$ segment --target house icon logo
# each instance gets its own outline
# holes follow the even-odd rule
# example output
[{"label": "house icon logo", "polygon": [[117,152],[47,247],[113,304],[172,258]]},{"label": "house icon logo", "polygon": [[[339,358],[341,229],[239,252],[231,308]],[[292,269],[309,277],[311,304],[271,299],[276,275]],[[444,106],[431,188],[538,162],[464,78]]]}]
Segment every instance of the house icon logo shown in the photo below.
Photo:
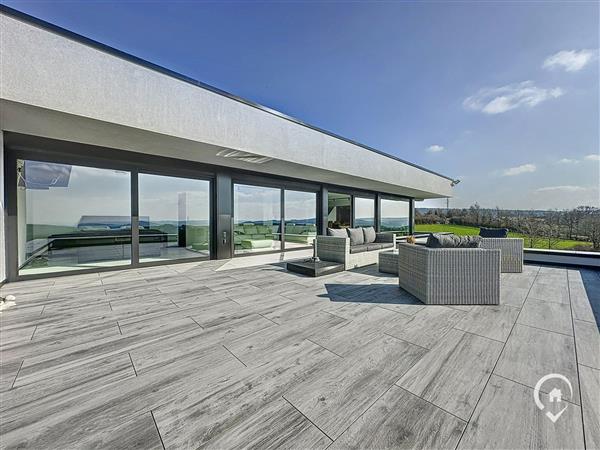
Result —
[{"label": "house icon logo", "polygon": [[[548,374],[541,378],[536,384],[533,395],[536,406],[542,411],[546,408],[540,398],[540,391],[544,383],[550,380],[559,380],[563,382],[568,386],[570,393],[569,398],[572,398],[573,394],[572,386],[569,380],[564,376],[560,374]],[[554,387],[548,392],[548,401],[553,404],[564,404],[566,405],[555,414],[550,411],[546,411],[546,416],[554,423],[556,422],[568,407],[568,403],[563,401],[563,394],[560,388]]]}]

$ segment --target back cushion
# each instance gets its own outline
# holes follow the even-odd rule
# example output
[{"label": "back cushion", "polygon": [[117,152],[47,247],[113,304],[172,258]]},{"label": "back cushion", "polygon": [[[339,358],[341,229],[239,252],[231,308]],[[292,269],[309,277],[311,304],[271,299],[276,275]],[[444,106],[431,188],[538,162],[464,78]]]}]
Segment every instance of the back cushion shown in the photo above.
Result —
[{"label": "back cushion", "polygon": [[365,227],[364,229],[363,227],[364,239],[364,243],[371,243],[375,242],[376,237],[376,233],[374,227]]},{"label": "back cushion", "polygon": [[484,238],[506,238],[508,235],[508,229],[504,228],[489,228],[481,227],[480,230],[479,236],[483,237]]},{"label": "back cushion", "polygon": [[349,236],[348,235],[345,229],[337,229],[327,228],[327,234],[328,236],[343,237],[345,238]]},{"label": "back cushion", "polygon": [[364,244],[364,234],[362,228],[347,228],[346,230],[350,239],[350,245],[360,245]]},{"label": "back cushion", "polygon": [[438,234],[434,233],[429,235],[426,246],[430,248],[476,248],[480,246],[481,236],[459,236],[452,234]]}]

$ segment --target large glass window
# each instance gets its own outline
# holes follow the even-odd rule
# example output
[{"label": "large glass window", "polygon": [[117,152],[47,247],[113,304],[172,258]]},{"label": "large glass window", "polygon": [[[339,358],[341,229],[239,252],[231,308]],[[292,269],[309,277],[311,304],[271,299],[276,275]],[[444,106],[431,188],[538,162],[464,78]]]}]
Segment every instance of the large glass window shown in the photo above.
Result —
[{"label": "large glass window", "polygon": [[206,257],[210,256],[210,213],[209,182],[202,180],[182,178],[149,174],[139,174],[139,254],[140,262]]},{"label": "large glass window", "polygon": [[234,184],[234,253],[238,254],[277,250],[281,250],[281,189],[239,184]]},{"label": "large glass window", "polygon": [[316,224],[316,218],[317,198],[316,193],[286,190],[284,194],[284,200],[285,210],[284,214],[285,220],[285,249],[311,246],[317,233]]},{"label": "large glass window", "polygon": [[355,197],[355,212],[354,227],[367,227],[375,225],[375,203],[374,199],[358,197]]},{"label": "large glass window", "polygon": [[18,255],[19,275],[25,275],[130,264],[131,260],[131,229],[130,176],[128,172],[71,165],[25,160],[17,160]]},{"label": "large glass window", "polygon": [[382,198],[380,205],[380,231],[393,231],[400,235],[407,235],[409,232],[409,214],[410,206],[409,201],[403,200],[388,199]]},{"label": "large glass window", "polygon": [[352,213],[352,204],[350,195],[330,192],[328,194],[328,215],[327,222],[329,228],[342,228],[351,227]]}]

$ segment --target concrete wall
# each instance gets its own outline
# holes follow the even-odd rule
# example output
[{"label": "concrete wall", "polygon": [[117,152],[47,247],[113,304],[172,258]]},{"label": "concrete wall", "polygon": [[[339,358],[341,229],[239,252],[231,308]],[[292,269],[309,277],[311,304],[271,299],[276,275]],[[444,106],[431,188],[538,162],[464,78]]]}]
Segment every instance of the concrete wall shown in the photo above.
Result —
[{"label": "concrete wall", "polygon": [[[384,156],[261,110],[104,52],[30,24],[2,15],[1,20],[1,46],[2,58],[0,95],[2,99],[77,116],[219,147],[241,150],[264,156],[299,167],[324,169],[360,179],[370,179],[377,183],[406,188],[408,192],[420,192],[422,198],[450,196],[452,192],[449,180],[405,163]],[[202,161],[204,149],[198,147],[193,159]],[[171,156],[186,159],[190,157],[173,150]],[[222,165],[228,165],[229,160],[223,159]],[[254,171],[263,168],[254,166]]]}]

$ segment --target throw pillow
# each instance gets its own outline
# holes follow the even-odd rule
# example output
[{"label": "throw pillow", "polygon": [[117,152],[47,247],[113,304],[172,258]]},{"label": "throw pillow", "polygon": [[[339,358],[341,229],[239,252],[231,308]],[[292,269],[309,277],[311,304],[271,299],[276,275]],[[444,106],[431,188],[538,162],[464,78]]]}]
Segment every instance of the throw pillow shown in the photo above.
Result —
[{"label": "throw pillow", "polygon": [[360,245],[364,244],[364,234],[362,229],[360,228],[347,228],[346,230],[350,239],[350,245]]},{"label": "throw pillow", "polygon": [[479,236],[483,237],[484,238],[506,238],[508,235],[508,229],[504,228],[489,228],[481,227],[480,230]]},{"label": "throw pillow", "polygon": [[364,243],[368,243],[367,244],[375,242],[376,236],[376,232],[374,228],[375,227],[365,227],[364,229],[363,227],[364,239]]},{"label": "throw pillow", "polygon": [[345,229],[339,229],[327,228],[327,234],[328,236],[343,237],[345,238],[349,236],[348,235]]}]

